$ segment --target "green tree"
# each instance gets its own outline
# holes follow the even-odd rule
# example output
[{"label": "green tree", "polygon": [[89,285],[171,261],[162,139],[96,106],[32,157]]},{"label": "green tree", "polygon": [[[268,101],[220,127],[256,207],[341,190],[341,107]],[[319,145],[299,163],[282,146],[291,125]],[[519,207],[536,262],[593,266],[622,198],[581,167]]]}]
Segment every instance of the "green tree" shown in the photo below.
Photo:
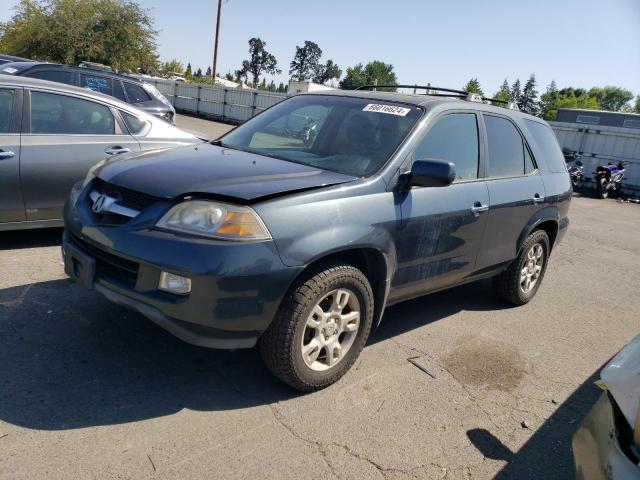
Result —
[{"label": "green tree", "polygon": [[227,80],[232,81],[234,81],[234,78],[231,72],[230,71],[226,73],[224,78]]},{"label": "green tree", "polygon": [[520,99],[520,103],[519,107],[521,111],[533,115],[539,115],[540,110],[539,106],[538,97],[538,93],[536,89],[536,82],[535,75],[531,74],[524,87]]},{"label": "green tree", "polygon": [[276,91],[279,93],[284,93],[286,92],[284,83],[283,82],[279,82],[281,83],[279,84]]},{"label": "green tree", "polygon": [[187,67],[185,73],[185,78],[188,80],[192,80],[193,78],[192,65],[191,67],[190,61],[187,65]]},{"label": "green tree", "polygon": [[557,110],[561,108],[574,109],[598,110],[602,109],[595,97],[590,96],[586,90],[581,88],[567,87],[557,91],[558,92],[551,97],[556,99],[552,102],[545,105],[543,113],[543,117],[547,120],[553,120],[556,118]]},{"label": "green tree", "polygon": [[471,78],[467,84],[463,87],[463,90],[471,93],[475,93],[483,97],[484,97],[484,93],[477,78]]},{"label": "green tree", "polygon": [[[339,85],[341,89],[354,89],[363,85],[371,85],[377,82],[380,85],[393,85],[397,84],[397,78],[392,65],[376,60],[369,63],[365,66],[361,63],[347,69],[346,75]],[[395,87],[390,89],[384,89],[395,91]]]},{"label": "green tree", "polygon": [[257,86],[260,80],[260,76],[267,73],[272,75],[282,73],[277,67],[277,61],[274,55],[270,53],[266,50],[266,42],[256,37],[249,39],[249,49],[250,59],[243,61],[240,69],[236,71],[236,77],[247,80],[251,74],[253,86]]},{"label": "green tree", "polygon": [[203,76],[202,69],[200,68],[198,68],[194,75],[194,78],[201,78]]},{"label": "green tree", "polygon": [[184,68],[183,64],[176,59],[171,60],[163,63],[161,69],[161,73],[166,76],[170,76],[176,74],[182,75],[184,72]]},{"label": "green tree", "polygon": [[545,120],[550,120],[556,117],[554,113],[552,117],[551,111],[556,109],[556,104],[559,98],[559,94],[556,83],[553,79],[545,92],[540,98],[541,115]]},{"label": "green tree", "polygon": [[638,95],[635,100],[634,106],[633,109],[635,113],[640,113],[640,95]]},{"label": "green tree", "polygon": [[319,66],[319,60],[322,55],[322,51],[318,45],[314,42],[306,40],[302,47],[296,45],[296,52],[294,58],[290,64],[290,68],[289,73],[294,80],[305,81],[313,77]]},{"label": "green tree", "polygon": [[9,54],[60,63],[77,64],[82,61],[92,61],[102,63],[121,71],[152,71],[159,66],[156,50],[156,32],[151,16],[136,1],[114,0],[20,0],[11,19],[0,25],[0,51]]},{"label": "green tree", "polygon": [[603,109],[609,111],[621,111],[624,105],[631,101],[633,98],[633,93],[623,88],[612,86],[606,86],[602,88],[595,87],[588,91],[589,96],[594,97]]},{"label": "green tree", "polygon": [[206,71],[205,76],[210,78],[212,75],[212,71],[211,66],[208,66]]},{"label": "green tree", "polygon": [[337,64],[334,63],[333,60],[328,60],[324,65],[320,64],[316,70],[313,77],[313,82],[321,84],[324,84],[331,80],[340,78],[342,74],[342,71]]},{"label": "green tree", "polygon": [[506,78],[505,79],[499,90],[494,94],[493,98],[506,103],[494,102],[494,105],[497,106],[507,108],[507,103],[511,101],[511,94],[509,84]]},{"label": "green tree", "polygon": [[522,96],[521,87],[521,83],[519,79],[516,79],[516,80],[513,85],[512,85],[510,94],[511,96],[511,101],[516,103],[516,104],[520,109],[521,94]]}]

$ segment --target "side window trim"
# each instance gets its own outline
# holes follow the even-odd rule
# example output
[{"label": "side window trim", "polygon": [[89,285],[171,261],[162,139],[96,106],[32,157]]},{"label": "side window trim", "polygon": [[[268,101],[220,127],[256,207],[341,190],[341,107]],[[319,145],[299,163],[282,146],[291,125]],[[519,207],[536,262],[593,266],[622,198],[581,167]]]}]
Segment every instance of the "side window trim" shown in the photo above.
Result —
[{"label": "side window trim", "polygon": [[416,151],[429,132],[443,117],[454,114],[471,114],[475,116],[478,136],[478,174],[476,179],[455,179],[453,183],[467,183],[480,181],[484,181],[485,167],[485,141],[483,133],[484,128],[484,124],[481,120],[479,111],[472,109],[466,109],[454,108],[456,109],[445,110],[439,113],[430,121],[428,126],[422,131],[413,143],[411,148],[409,170],[413,162],[417,160],[416,155]]},{"label": "side window trim", "polygon": [[[505,115],[493,112],[479,112],[482,126],[482,133],[484,138],[483,144],[485,145],[486,167],[484,179],[487,180],[494,180],[525,177],[539,174],[539,170],[537,162],[522,130],[512,119]],[[489,176],[489,170],[490,160],[488,142],[488,137],[485,122],[485,116],[492,116],[506,120],[512,124],[520,136],[523,143],[523,148],[527,150],[534,166],[534,170],[528,173],[524,173],[524,169],[525,165],[523,163],[523,173],[520,175],[496,176]],[[523,151],[523,161],[526,162]]]},{"label": "side window trim", "polygon": [[0,135],[20,135],[22,114],[22,104],[23,88],[18,86],[4,87],[0,88],[0,91],[7,91],[12,92],[11,109],[9,115],[10,115],[8,127],[8,131],[4,133],[0,133]]},{"label": "side window trim", "polygon": [[23,110],[22,135],[55,136],[63,136],[86,137],[90,136],[97,137],[109,137],[117,135],[118,128],[117,117],[114,115],[114,133],[110,134],[80,133],[39,133],[33,134],[31,131],[31,93],[34,92],[63,96],[86,101],[97,104],[109,110],[112,115],[114,114],[112,106],[101,101],[83,97],[65,92],[53,91],[37,88],[31,88],[26,90],[23,99]]}]

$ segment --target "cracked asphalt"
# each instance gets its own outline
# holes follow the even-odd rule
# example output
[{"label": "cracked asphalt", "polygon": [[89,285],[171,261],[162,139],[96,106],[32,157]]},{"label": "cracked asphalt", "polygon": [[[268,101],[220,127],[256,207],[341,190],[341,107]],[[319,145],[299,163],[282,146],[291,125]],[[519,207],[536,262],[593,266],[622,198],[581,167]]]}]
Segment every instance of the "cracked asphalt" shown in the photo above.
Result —
[{"label": "cracked asphalt", "polygon": [[534,302],[519,308],[509,308],[493,297],[490,282],[479,282],[390,307],[352,370],[338,383],[315,394],[299,395],[268,375],[254,350],[230,352],[208,350],[184,344],[137,314],[111,304],[95,292],[85,292],[67,280],[58,261],[61,229],[0,233],[0,479],[167,479],[171,478],[262,479],[348,479],[573,478],[570,437],[600,393],[593,384],[602,366],[640,330],[638,284],[640,260],[640,206],[575,196],[571,208],[571,229],[554,253],[542,286]]}]

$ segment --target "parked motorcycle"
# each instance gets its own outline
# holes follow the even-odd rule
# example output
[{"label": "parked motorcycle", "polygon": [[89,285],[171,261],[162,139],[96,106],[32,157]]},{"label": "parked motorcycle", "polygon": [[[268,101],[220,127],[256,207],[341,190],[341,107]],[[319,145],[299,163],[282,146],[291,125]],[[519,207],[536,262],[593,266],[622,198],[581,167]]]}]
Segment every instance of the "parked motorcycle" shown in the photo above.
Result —
[{"label": "parked motorcycle", "polygon": [[604,199],[608,198],[610,193],[614,193],[620,196],[621,188],[621,183],[624,177],[625,171],[625,163],[621,161],[616,165],[609,163],[605,166],[598,166],[595,173],[596,189],[599,196]]},{"label": "parked motorcycle", "polygon": [[579,160],[582,156],[577,152],[563,147],[563,154],[567,163],[574,162],[568,169],[572,185],[574,190],[577,190],[581,185],[584,180],[584,169],[583,164],[581,160]]}]

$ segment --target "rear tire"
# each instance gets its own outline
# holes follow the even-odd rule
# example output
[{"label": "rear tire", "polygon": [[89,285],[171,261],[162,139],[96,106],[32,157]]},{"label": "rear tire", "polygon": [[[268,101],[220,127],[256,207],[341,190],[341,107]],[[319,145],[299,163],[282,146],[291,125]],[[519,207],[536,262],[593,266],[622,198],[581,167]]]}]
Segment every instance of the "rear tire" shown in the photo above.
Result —
[{"label": "rear tire", "polygon": [[355,267],[330,261],[315,269],[295,285],[285,298],[274,320],[259,340],[259,350],[266,367],[277,377],[295,389],[305,392],[310,392],[324,388],[340,379],[350,368],[358,357],[368,338],[372,323],[374,304],[372,289],[365,275]]},{"label": "rear tire", "polygon": [[547,233],[543,230],[536,230],[530,234],[524,243],[517,258],[511,263],[509,267],[494,279],[494,288],[499,297],[512,304],[518,306],[528,303],[537,293],[546,271],[550,249],[550,243]]},{"label": "rear tire", "polygon": [[609,191],[607,187],[607,180],[604,178],[599,178],[598,181],[598,190],[599,196],[603,199],[607,199],[609,194]]}]

